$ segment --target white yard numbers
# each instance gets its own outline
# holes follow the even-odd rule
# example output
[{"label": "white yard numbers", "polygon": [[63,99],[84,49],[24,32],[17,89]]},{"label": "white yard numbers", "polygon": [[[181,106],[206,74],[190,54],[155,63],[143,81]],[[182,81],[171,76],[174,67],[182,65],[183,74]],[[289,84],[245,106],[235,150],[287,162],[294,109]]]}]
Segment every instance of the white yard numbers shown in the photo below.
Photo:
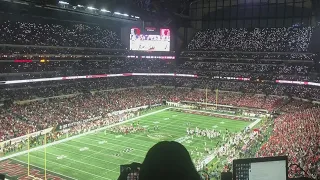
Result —
[{"label": "white yard numbers", "polygon": [[175,140],[176,142],[180,143],[184,142],[189,139],[191,138],[188,136],[184,136],[186,137],[182,137]]},{"label": "white yard numbers", "polygon": [[58,161],[59,160],[61,160],[68,157],[64,155],[59,155],[61,156],[57,156]]},{"label": "white yard numbers", "polygon": [[99,141],[98,144],[103,144],[107,143],[107,141]]},{"label": "white yard numbers", "polygon": [[90,149],[88,147],[84,147],[79,149],[81,151],[86,151]]}]

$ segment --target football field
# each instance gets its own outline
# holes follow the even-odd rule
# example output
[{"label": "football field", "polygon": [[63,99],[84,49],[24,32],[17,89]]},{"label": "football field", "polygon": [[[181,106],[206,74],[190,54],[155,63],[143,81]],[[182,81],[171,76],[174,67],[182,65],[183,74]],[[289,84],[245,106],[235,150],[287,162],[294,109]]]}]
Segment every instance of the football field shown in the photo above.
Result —
[{"label": "football field", "polygon": [[[116,180],[119,175],[120,169],[120,165],[135,162],[142,162],[148,150],[155,144],[160,141],[166,140],[177,141],[183,144],[190,152],[196,149],[204,152],[204,143],[208,147],[216,147],[217,142],[222,138],[218,137],[211,140],[206,137],[196,137],[192,138],[188,137],[186,131],[187,127],[191,128],[212,129],[224,131],[227,129],[233,132],[237,132],[242,130],[252,122],[213,117],[193,114],[168,110],[163,111],[154,111],[154,113],[148,113],[136,119],[142,127],[148,128],[150,132],[140,132],[125,135],[111,133],[107,128],[107,133],[102,131],[71,139],[71,140],[56,144],[46,148],[46,159],[47,179],[60,179],[55,177],[59,177],[63,179],[96,180]],[[45,157],[44,148],[30,153],[29,160],[31,167],[30,171],[32,175],[43,178],[44,161]],[[3,169],[5,162],[7,167],[11,165],[18,165],[24,167],[20,169],[26,174],[26,165],[28,161],[28,155],[24,154],[1,162],[0,169],[0,173],[5,171]],[[193,154],[192,159],[204,159],[205,155],[199,158],[197,154]],[[18,179],[11,171],[11,179]],[[154,130],[154,126],[158,126],[159,129]]]}]

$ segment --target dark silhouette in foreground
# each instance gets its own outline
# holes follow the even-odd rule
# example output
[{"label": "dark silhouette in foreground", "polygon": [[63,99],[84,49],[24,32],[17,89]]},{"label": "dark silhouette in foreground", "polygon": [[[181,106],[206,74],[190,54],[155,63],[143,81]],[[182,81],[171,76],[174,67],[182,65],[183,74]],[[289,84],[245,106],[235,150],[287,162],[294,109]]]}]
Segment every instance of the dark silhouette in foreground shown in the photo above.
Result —
[{"label": "dark silhouette in foreground", "polygon": [[[188,152],[184,146],[176,142],[172,141],[164,141],[158,143],[151,148],[148,152],[141,166],[139,174],[139,180],[199,180],[201,179],[199,174],[195,168],[190,156]],[[127,177],[132,177],[127,175],[131,173],[121,173],[118,180],[127,180]]]},{"label": "dark silhouette in foreground", "polygon": [[148,152],[142,164],[140,173],[139,180],[200,180],[200,175],[196,170],[190,156],[188,152],[184,146],[176,142],[172,141],[164,141],[158,143],[151,148]]}]

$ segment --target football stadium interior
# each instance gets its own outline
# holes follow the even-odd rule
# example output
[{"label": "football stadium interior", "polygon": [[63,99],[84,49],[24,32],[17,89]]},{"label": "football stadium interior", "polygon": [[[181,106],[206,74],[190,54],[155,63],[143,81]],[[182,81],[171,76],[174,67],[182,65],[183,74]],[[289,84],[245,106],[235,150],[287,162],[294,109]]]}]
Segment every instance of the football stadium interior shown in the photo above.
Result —
[{"label": "football stadium interior", "polygon": [[[93,0],[0,0],[0,180],[123,180],[210,180],[241,180],[259,180],[320,179],[320,0],[314,0]],[[284,158],[283,171],[279,162],[274,171],[271,166],[256,166],[253,162],[249,167],[236,164],[237,160],[264,161]],[[182,168],[188,159],[191,165],[189,170]],[[174,146],[181,148],[180,154],[173,150]],[[156,146],[165,148],[156,154]],[[172,147],[165,150],[166,143]],[[188,154],[181,158],[184,151]],[[256,173],[255,168],[261,168]]]}]

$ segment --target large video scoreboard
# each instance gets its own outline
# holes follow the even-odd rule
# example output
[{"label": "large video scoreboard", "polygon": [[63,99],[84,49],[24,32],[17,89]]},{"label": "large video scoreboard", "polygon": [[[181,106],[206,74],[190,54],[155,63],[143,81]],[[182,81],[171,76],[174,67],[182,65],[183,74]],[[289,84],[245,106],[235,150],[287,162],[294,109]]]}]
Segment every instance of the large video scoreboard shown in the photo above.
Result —
[{"label": "large video scoreboard", "polygon": [[130,50],[135,51],[170,51],[170,42],[171,34],[170,29],[166,28],[162,28],[148,27],[143,28],[132,27],[130,33]]}]

